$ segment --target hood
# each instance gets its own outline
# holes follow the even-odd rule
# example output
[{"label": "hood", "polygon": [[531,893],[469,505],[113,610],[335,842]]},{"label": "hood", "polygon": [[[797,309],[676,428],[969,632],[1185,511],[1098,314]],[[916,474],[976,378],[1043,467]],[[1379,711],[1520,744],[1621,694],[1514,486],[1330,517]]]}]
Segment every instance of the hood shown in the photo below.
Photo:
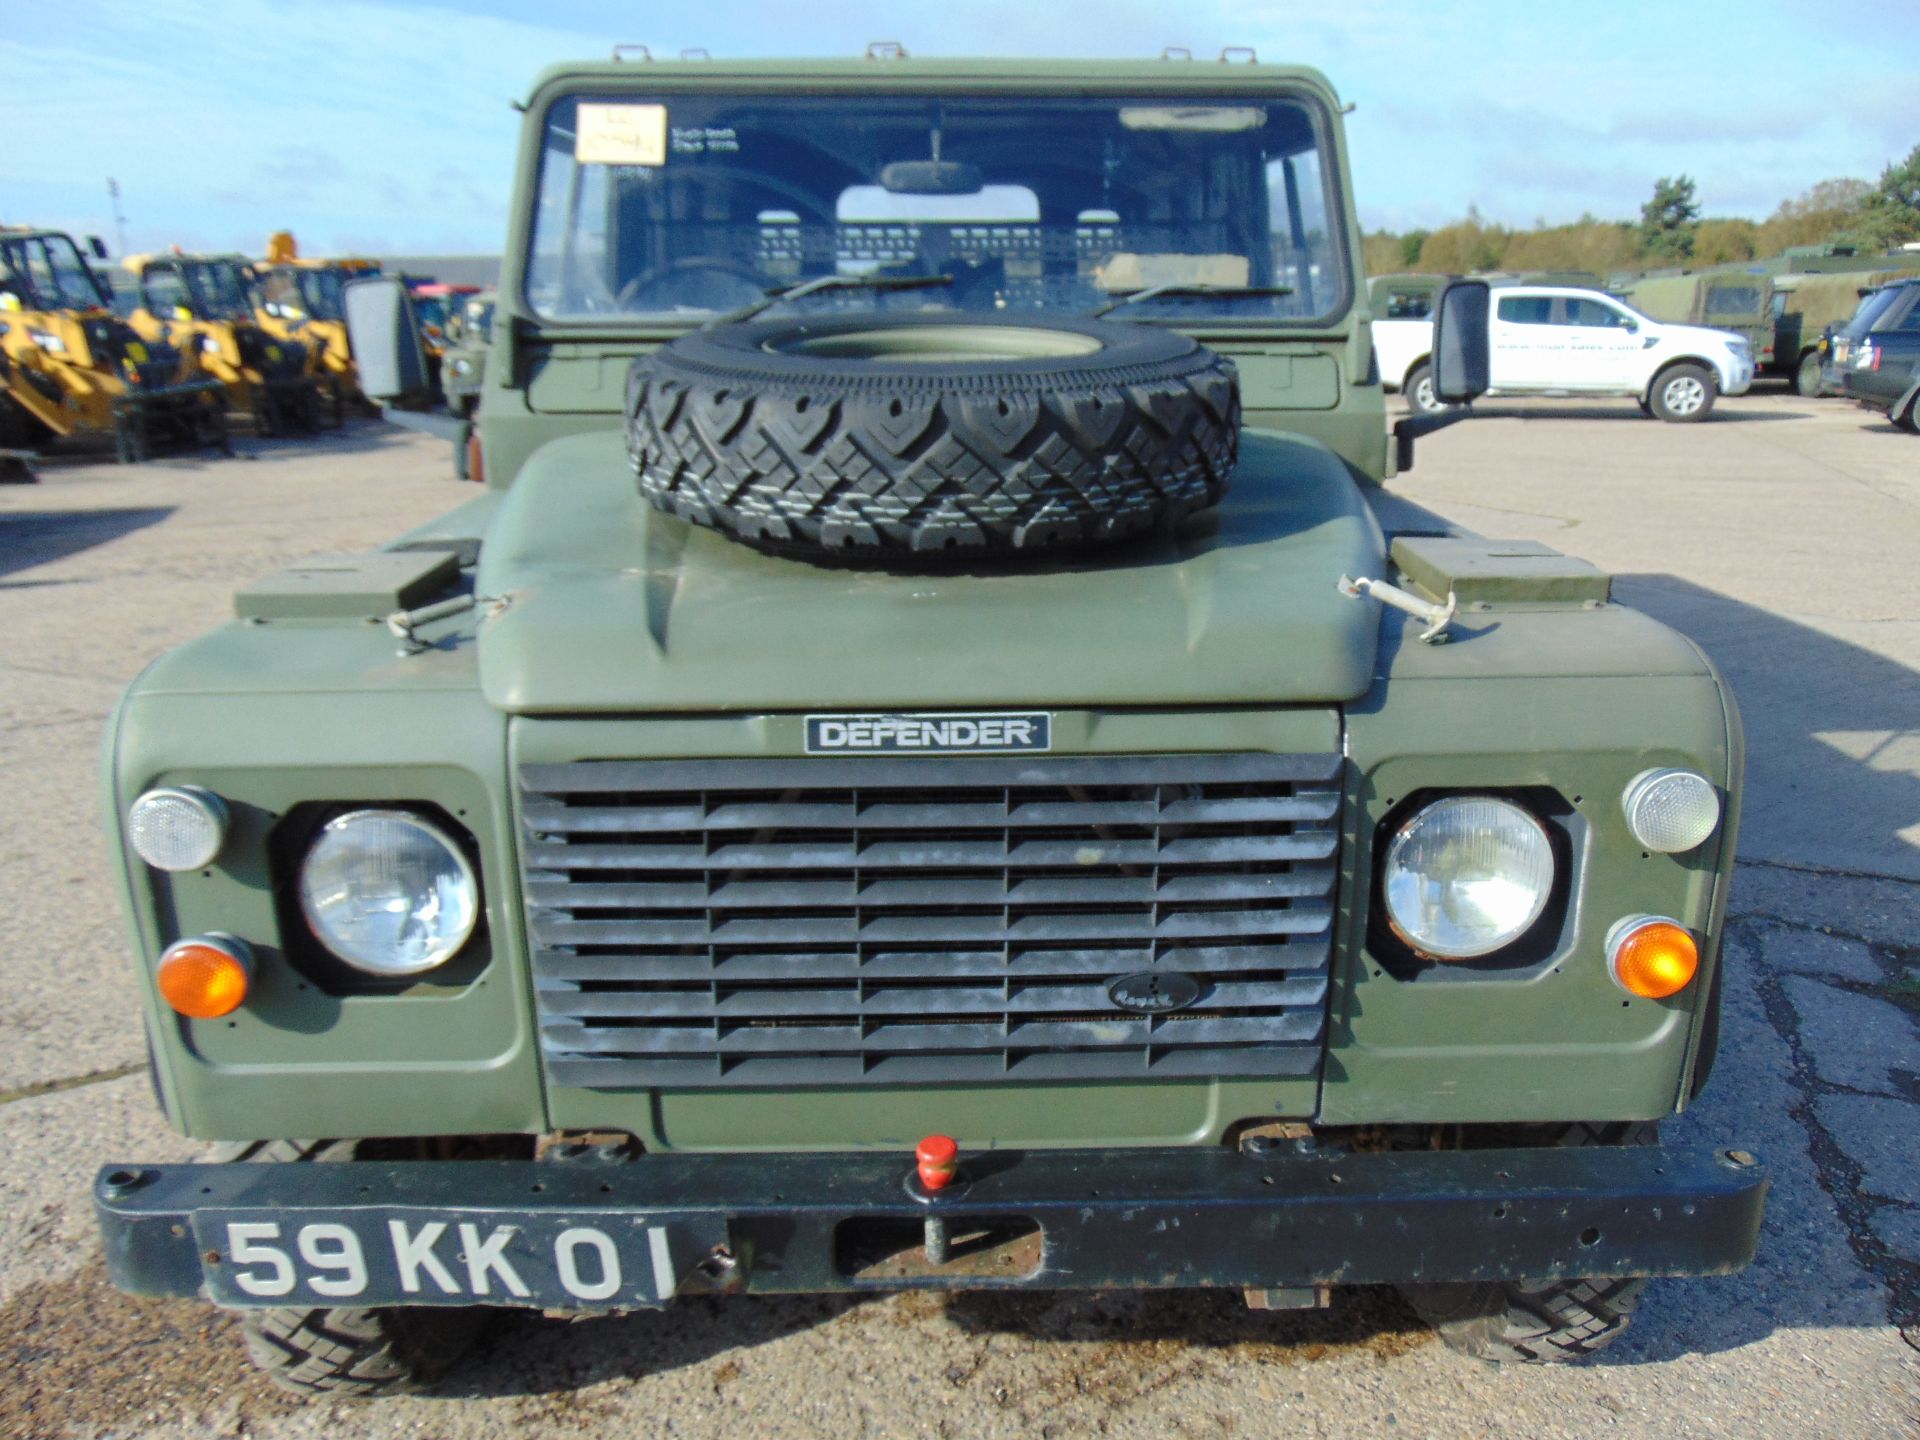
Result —
[{"label": "hood", "polygon": [[1747,337],[1733,330],[1706,326],[1685,324],[1672,324],[1661,322],[1662,338],[1670,345],[1676,344],[1688,347],[1718,346],[1725,347],[1737,342],[1742,345],[1750,345]]},{"label": "hood", "polygon": [[1382,573],[1383,538],[1344,464],[1328,449],[1304,438],[1248,432],[1227,500],[1159,540],[1065,562],[944,574],[891,573],[776,558],[654,511],[641,500],[620,433],[610,430],[551,442],[524,466],[489,527],[477,577],[479,594],[496,604],[479,635],[479,671],[488,703],[511,714],[878,709],[1034,704],[1094,707],[1348,701],[1368,688],[1379,627],[1378,606],[1339,593],[1340,576]]}]

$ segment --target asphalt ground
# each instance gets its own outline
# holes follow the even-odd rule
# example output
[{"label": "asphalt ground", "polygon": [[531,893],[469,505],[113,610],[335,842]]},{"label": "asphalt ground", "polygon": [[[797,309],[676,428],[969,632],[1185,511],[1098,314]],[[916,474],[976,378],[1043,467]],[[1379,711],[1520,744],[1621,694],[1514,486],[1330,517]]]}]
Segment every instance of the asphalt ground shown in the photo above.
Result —
[{"label": "asphalt ground", "polygon": [[1618,594],[1700,639],[1736,685],[1750,741],[1748,796],[1730,934],[1723,1058],[1705,1099],[1667,1133],[1761,1151],[1776,1175],[1759,1262],[1737,1278],[1657,1283],[1630,1334],[1585,1367],[1495,1369],[1452,1354],[1387,1293],[1341,1292],[1325,1313],[1249,1313],[1233,1293],[702,1300],[665,1313],[572,1324],[507,1314],[434,1394],[379,1402],[308,1404],[279,1394],[248,1370],[229,1322],[200,1303],[127,1299],[105,1285],[87,1193],[102,1160],[184,1158],[196,1152],[162,1126],[147,1093],[135,999],[97,811],[97,745],[108,707],[151,656],[228,615],[234,586],[306,555],[370,545],[461,500],[443,445],[368,422],[313,442],[240,443],[241,459],[172,459],[133,469],[75,459],[46,465],[40,485],[0,488],[0,1436],[1125,1436],[1920,1436],[1920,603],[1920,441],[1844,404],[1763,394],[1729,402],[1704,426],[1660,426],[1625,404],[1499,403],[1429,441],[1396,489],[1492,536],[1538,537],[1615,572]]}]

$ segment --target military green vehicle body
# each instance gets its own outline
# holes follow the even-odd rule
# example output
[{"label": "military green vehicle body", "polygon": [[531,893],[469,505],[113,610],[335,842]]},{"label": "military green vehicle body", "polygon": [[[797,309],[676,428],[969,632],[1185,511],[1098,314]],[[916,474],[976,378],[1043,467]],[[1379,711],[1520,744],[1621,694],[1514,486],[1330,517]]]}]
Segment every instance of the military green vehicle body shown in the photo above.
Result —
[{"label": "military green vehicle body", "polygon": [[[225,800],[231,829],[214,864],[163,874],[123,850],[122,879],[141,963],[156,1088],[170,1122],[196,1137],[629,1134],[650,1154],[907,1151],[930,1131],[977,1151],[1215,1150],[1251,1124],[1350,1127],[1654,1120],[1686,1108],[1706,1076],[1717,1035],[1719,949],[1741,785],[1741,725],[1725,684],[1694,643],[1610,598],[1607,576],[1535,545],[1482,541],[1386,494],[1394,463],[1361,288],[1360,241],[1336,94],[1317,73],[1274,65],[896,61],[581,65],[547,72],[533,91],[478,421],[487,492],[378,551],[286,572],[241,591],[236,619],[149,666],[112,716],[105,798],[117,832],[135,798],[157,786],[200,786]],[[1246,430],[1228,498],[1158,540],[1064,561],[933,572],[826,566],[765,554],[652,510],[638,499],[620,422],[633,357],[698,323],[544,316],[527,290],[546,115],[570,96],[632,98],[671,106],[698,94],[933,97],[1103,95],[1233,108],[1283,98],[1306,107],[1324,149],[1330,212],[1327,314],[1304,322],[1204,313],[1165,317],[1239,366]],[[1036,711],[1051,716],[1051,762],[1114,756],[1180,774],[1208,756],[1313,756],[1331,780],[1325,991],[1307,986],[1301,1064],[1218,1062],[1202,1073],[989,1080],[619,1083],[555,1040],[568,1025],[533,930],[544,776],[590,761],[640,762],[669,784],[777,792],[831,761],[807,754],[808,716]],[[302,841],[324,814],[364,804],[418,808],[469,840],[485,918],[462,955],[408,985],[353,985],[317,963],[290,891]],[[1549,933],[1526,954],[1452,966],[1414,961],[1380,923],[1379,862],[1396,824],[1426,797],[1459,791],[1519,797],[1552,830],[1561,868]],[[237,935],[257,957],[247,1003],[214,1021],[175,1015],[153,987],[155,959],[180,936]],[[1649,853],[1628,831],[1621,795],[1637,774],[1666,765],[1699,772],[1725,797],[1724,822],[1685,854]],[[1608,928],[1641,913],[1672,917],[1699,937],[1698,979],[1664,1001],[1627,996],[1608,974]],[[1419,643],[1420,621],[1341,591],[1341,578],[1364,574],[1461,607],[1448,643]],[[381,620],[408,609],[420,613],[402,644]]]},{"label": "military green vehicle body", "polygon": [[457,310],[450,316],[447,351],[442,360],[441,385],[450,409],[460,415],[471,415],[477,407],[484,380],[487,353],[491,342],[492,322],[496,298],[494,292],[488,290],[458,298]]},{"label": "military green vehicle body", "polygon": [[1751,344],[1757,363],[1764,366],[1772,362],[1776,338],[1772,279],[1762,271],[1743,267],[1641,277],[1618,288],[1616,293],[1647,315],[1662,321],[1700,325],[1738,333]]},{"label": "military green vehicle body", "polygon": [[1435,301],[1448,280],[1446,276],[1408,273],[1369,277],[1367,288],[1368,307],[1373,320],[1429,318]]}]

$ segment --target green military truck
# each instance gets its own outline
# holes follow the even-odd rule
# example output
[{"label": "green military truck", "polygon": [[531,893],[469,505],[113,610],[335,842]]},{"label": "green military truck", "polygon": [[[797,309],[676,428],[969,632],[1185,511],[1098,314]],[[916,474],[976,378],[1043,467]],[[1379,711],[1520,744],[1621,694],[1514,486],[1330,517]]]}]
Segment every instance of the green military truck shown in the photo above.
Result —
[{"label": "green military truck", "polygon": [[[421,1382],[458,1354],[489,1305],[592,1314],[736,1292],[1219,1286],[1266,1307],[1324,1305],[1333,1286],[1399,1285],[1453,1343],[1491,1359],[1568,1360],[1616,1337],[1652,1275],[1734,1272],[1754,1253],[1767,1174],[1744,1149],[1658,1143],[1656,1126],[1695,1102],[1714,1060],[1743,748],[1734,701],[1696,645],[1610,597],[1608,576],[1536,544],[1486,541],[1393,498],[1381,485],[1446,418],[1387,423],[1371,353],[1341,102],[1316,72],[1266,64],[922,61],[883,51],[852,61],[579,64],[547,71],[531,93],[481,411],[486,492],[371,554],[325,558],[245,586],[231,622],[154,662],[112,717],[105,772],[161,1110],[221,1162],[178,1166],[110,1156],[95,1193],[112,1279],[129,1292],[199,1296],[239,1312],[255,1360],[295,1389],[368,1394]],[[346,293],[370,392],[415,389],[425,369],[401,287],[368,280]],[[1487,385],[1487,289],[1462,283],[1436,300],[1438,392],[1462,403]]]},{"label": "green military truck", "polygon": [[1435,301],[1448,282],[1448,276],[1406,273],[1374,276],[1368,280],[1367,294],[1372,320],[1426,320],[1431,318]]},{"label": "green military truck", "polygon": [[1775,352],[1776,322],[1772,281],[1763,271],[1744,269],[1718,269],[1708,271],[1645,275],[1617,287],[1613,291],[1647,316],[1663,321],[1698,325],[1737,333],[1749,342],[1758,368],[1771,366]]}]

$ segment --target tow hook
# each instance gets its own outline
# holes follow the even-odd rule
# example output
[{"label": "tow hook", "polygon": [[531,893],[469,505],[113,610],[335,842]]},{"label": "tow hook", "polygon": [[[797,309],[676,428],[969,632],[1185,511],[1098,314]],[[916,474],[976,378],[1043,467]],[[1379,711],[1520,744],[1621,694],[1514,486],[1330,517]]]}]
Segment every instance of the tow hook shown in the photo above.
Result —
[{"label": "tow hook", "polygon": [[[931,1206],[960,1177],[957,1142],[945,1135],[929,1135],[920,1142],[915,1151],[916,1170],[906,1181],[907,1192],[923,1204]],[[930,1210],[924,1222],[923,1249],[928,1266],[944,1266],[950,1258],[950,1237],[946,1219]]]},{"label": "tow hook", "polygon": [[1351,597],[1368,596],[1425,622],[1427,627],[1417,636],[1422,643],[1441,643],[1446,637],[1446,632],[1457,611],[1457,596],[1450,590],[1444,604],[1430,603],[1388,582],[1364,577],[1352,578],[1342,575],[1336,585],[1340,592]]}]

